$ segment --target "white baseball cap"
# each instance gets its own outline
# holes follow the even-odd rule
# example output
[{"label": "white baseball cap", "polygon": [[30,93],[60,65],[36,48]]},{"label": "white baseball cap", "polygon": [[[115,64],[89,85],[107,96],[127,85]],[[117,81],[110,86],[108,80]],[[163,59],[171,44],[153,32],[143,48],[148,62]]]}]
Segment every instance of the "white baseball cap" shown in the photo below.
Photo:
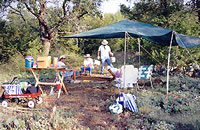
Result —
[{"label": "white baseball cap", "polygon": [[59,60],[64,59],[65,59],[67,58],[63,55],[59,57]]},{"label": "white baseball cap", "polygon": [[86,58],[91,57],[90,54],[86,54],[84,57]]}]

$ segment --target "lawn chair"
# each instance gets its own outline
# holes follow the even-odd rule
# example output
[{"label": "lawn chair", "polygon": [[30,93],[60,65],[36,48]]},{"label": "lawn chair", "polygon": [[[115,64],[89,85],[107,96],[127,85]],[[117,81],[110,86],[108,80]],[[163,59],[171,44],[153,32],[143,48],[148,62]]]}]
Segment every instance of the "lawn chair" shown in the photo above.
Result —
[{"label": "lawn chair", "polygon": [[142,65],[144,66],[140,66],[139,70],[138,79],[149,79],[151,84],[152,89],[153,87],[153,86],[151,78],[152,73],[153,69],[153,65]]},{"label": "lawn chair", "polygon": [[138,78],[138,70],[136,67],[135,69],[133,65],[126,65],[121,67],[122,76],[121,81],[118,80],[116,85],[115,85],[119,90],[120,93],[120,88],[125,88],[123,89],[131,88],[135,87],[137,91],[138,82],[137,84]]}]

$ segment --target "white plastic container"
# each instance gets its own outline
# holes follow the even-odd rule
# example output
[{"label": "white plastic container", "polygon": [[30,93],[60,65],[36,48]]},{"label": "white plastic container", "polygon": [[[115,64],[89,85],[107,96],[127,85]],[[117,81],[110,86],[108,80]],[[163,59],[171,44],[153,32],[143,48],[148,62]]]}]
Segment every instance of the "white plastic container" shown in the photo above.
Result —
[{"label": "white plastic container", "polygon": [[116,57],[111,57],[111,61],[112,63],[116,62]]},{"label": "white plastic container", "polygon": [[98,60],[94,60],[94,64],[96,65],[100,65],[100,61]]}]

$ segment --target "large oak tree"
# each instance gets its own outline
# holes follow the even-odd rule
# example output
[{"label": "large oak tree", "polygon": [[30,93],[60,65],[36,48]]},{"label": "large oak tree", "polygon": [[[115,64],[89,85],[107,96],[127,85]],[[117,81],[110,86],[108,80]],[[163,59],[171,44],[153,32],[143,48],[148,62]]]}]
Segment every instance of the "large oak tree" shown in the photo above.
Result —
[{"label": "large oak tree", "polygon": [[[99,11],[97,11],[98,5],[99,7],[102,1],[103,0],[0,0],[0,4],[1,12],[6,12],[10,11],[14,12],[22,17],[25,22],[26,22],[26,18],[24,16],[24,11],[26,10],[32,14],[38,21],[39,26],[40,38],[44,46],[43,49],[43,55],[48,55],[51,46],[51,42],[55,36],[57,31],[58,27],[65,23],[71,23],[77,19],[81,18],[82,17],[86,14],[94,14]],[[56,12],[58,17],[52,16],[51,15],[52,10]],[[54,20],[49,20],[52,19]]]}]

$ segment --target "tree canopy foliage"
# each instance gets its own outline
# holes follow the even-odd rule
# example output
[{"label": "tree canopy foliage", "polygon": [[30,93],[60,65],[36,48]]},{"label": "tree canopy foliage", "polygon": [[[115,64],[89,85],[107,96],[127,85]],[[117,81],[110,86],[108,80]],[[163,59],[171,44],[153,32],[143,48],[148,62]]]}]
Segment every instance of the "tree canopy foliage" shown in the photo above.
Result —
[{"label": "tree canopy foliage", "polygon": [[65,23],[72,23],[86,14],[90,14],[94,15],[98,13],[97,8],[100,4],[102,0],[49,0],[1,0],[0,3],[0,8],[4,11],[6,11],[6,9],[9,9],[9,11],[21,16],[24,21],[26,22],[26,17],[24,16],[24,12],[27,11],[33,15],[36,20],[37,18],[38,24],[38,28],[40,36],[40,38],[43,44],[43,52],[44,56],[49,54],[49,50],[51,46],[51,42],[55,37],[58,27]]}]

